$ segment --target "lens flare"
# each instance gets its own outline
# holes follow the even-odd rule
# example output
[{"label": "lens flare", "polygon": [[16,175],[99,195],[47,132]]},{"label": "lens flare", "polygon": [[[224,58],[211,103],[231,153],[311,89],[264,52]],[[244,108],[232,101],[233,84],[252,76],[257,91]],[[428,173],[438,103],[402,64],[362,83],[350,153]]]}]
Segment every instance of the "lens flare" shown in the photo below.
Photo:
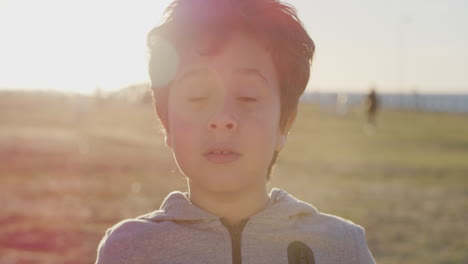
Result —
[{"label": "lens flare", "polygon": [[162,87],[170,83],[175,77],[180,61],[180,57],[175,47],[168,41],[162,38],[154,37],[151,41],[151,49],[152,51],[150,63],[152,64],[153,69],[151,72],[153,82],[152,85],[154,87]]}]

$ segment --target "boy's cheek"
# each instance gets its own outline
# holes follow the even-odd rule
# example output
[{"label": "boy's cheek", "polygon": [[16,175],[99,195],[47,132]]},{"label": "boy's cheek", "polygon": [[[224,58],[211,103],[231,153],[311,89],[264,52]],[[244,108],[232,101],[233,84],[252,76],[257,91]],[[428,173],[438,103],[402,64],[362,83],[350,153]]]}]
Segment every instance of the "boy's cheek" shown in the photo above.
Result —
[{"label": "boy's cheek", "polygon": [[197,127],[193,119],[176,114],[173,112],[168,115],[169,129],[166,136],[168,141],[169,141],[167,145],[173,148],[178,146],[176,145],[182,145],[186,144],[190,142],[191,138],[195,137],[197,131]]},{"label": "boy's cheek", "polygon": [[188,139],[190,135],[195,135],[197,130],[196,121],[188,119],[181,120],[181,118],[175,118],[172,120],[170,120],[170,127],[172,135],[173,141],[174,139],[179,140]]}]

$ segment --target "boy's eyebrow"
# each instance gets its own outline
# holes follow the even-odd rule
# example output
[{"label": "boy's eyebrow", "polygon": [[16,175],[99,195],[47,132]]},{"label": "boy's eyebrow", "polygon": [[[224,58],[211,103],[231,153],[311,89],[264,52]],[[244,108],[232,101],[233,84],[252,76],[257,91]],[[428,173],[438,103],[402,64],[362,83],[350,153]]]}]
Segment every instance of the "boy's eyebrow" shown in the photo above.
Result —
[{"label": "boy's eyebrow", "polygon": [[209,70],[205,68],[198,68],[200,69],[196,69],[188,71],[184,73],[183,73],[181,77],[179,77],[177,82],[182,82],[187,79],[194,77],[198,75],[204,75],[210,72],[209,71]]},{"label": "boy's eyebrow", "polygon": [[242,74],[256,76],[260,78],[267,84],[268,84],[268,80],[267,79],[262,73],[262,72],[257,69],[253,68],[237,68],[239,69],[235,69],[234,72],[236,74]]},{"label": "boy's eyebrow", "polygon": [[[238,68],[234,70],[234,74],[249,75],[258,77],[267,84],[269,83],[267,79],[262,73],[262,72],[257,69],[253,68],[249,68],[245,67],[246,68]],[[200,69],[196,69],[188,71],[182,74],[182,76],[178,78],[178,82],[182,82],[186,80],[196,76],[209,74],[210,70],[206,68],[198,68]]]}]

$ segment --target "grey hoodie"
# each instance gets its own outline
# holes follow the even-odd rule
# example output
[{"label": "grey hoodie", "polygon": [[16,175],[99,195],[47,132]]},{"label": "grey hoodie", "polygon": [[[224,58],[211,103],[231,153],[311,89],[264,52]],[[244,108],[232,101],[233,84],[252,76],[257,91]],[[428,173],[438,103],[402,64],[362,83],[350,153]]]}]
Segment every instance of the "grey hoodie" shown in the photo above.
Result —
[{"label": "grey hoodie", "polygon": [[[243,264],[300,263],[338,264],[351,263],[375,263],[367,245],[363,228],[347,220],[318,212],[314,207],[293,197],[282,190],[273,189],[270,194],[270,199],[265,209],[247,219],[239,236],[240,250],[233,254],[239,254],[239,259]],[[191,203],[186,193],[172,192],[165,200],[159,210],[136,218],[122,221],[107,231],[99,246],[96,264],[140,263],[144,264],[175,263],[219,263],[233,264],[232,231],[224,225],[222,219],[203,210]]]}]

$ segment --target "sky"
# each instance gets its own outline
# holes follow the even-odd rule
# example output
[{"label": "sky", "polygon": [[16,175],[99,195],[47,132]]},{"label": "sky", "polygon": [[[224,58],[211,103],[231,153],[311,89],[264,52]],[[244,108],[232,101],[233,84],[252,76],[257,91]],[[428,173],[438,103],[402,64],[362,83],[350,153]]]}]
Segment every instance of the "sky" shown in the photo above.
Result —
[{"label": "sky", "polygon": [[[287,0],[295,7],[307,30],[316,44],[316,50],[308,90],[324,92],[367,92],[372,85],[379,91],[387,92],[468,93],[468,0]],[[17,89],[51,89],[87,93],[91,93],[97,88],[104,90],[115,90],[131,84],[150,81],[147,74],[146,33],[160,22],[162,13],[170,0],[74,0],[0,0],[0,88]]]}]

